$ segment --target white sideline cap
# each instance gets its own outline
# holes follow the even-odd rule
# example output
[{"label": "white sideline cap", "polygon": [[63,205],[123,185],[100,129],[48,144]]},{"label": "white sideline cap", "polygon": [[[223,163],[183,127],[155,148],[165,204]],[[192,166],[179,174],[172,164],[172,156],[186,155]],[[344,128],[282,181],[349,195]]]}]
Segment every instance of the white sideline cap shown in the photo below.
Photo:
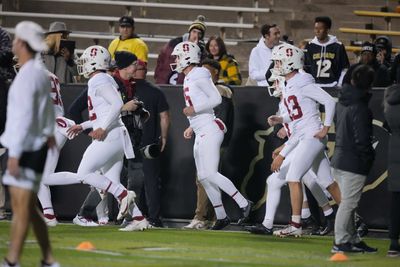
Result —
[{"label": "white sideline cap", "polygon": [[42,52],[48,49],[47,45],[44,41],[44,31],[41,26],[31,21],[23,21],[19,23],[18,23],[15,30],[15,35],[17,38],[22,40],[28,43],[33,50],[37,52]]}]

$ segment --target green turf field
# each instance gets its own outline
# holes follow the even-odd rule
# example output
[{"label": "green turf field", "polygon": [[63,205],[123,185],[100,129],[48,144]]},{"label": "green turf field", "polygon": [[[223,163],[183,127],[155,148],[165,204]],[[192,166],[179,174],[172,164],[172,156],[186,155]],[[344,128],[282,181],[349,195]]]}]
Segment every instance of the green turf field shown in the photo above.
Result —
[{"label": "green turf field", "polygon": [[[379,248],[379,254],[349,256],[349,261],[341,263],[333,263],[328,261],[333,237],[316,237],[288,238],[284,239],[270,236],[257,236],[242,232],[193,231],[174,229],[153,229],[142,232],[121,232],[114,226],[91,228],[85,228],[73,225],[60,225],[50,229],[50,233],[55,255],[63,267],[71,266],[105,266],[109,267],[118,266],[246,266],[348,266],[377,267],[400,266],[400,259],[386,258],[386,252],[389,240],[366,238],[368,244]],[[30,234],[23,254],[22,267],[37,266],[40,258],[38,245],[34,241],[32,234]],[[8,240],[9,222],[0,222],[0,257],[4,256]],[[90,241],[96,247],[96,251],[88,252],[78,251],[74,248],[82,241]]]}]

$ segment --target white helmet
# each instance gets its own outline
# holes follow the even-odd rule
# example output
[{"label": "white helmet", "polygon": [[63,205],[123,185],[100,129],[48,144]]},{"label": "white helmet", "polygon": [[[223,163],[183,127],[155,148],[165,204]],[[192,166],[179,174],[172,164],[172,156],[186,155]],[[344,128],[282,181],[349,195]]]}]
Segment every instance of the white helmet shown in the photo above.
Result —
[{"label": "white helmet", "polygon": [[180,43],[176,45],[171,55],[176,56],[178,62],[170,64],[172,70],[177,72],[180,73],[187,67],[191,64],[198,64],[200,63],[201,53],[200,47],[195,43],[187,41]]},{"label": "white helmet", "polygon": [[282,91],[285,85],[285,78],[282,76],[276,75],[273,70],[271,70],[272,74],[268,81],[269,81],[274,83],[270,86],[268,86],[268,91],[270,96],[276,97],[278,98],[282,95]]},{"label": "white helmet", "polygon": [[91,46],[86,49],[85,50],[77,61],[77,67],[79,75],[83,75],[85,78],[89,78],[90,74],[98,70],[105,70],[109,69],[111,57],[107,49],[101,46],[94,45],[96,46]]},{"label": "white helmet", "polygon": [[[276,74],[283,76],[292,72],[295,70],[302,69],[304,65],[304,54],[302,50],[294,46],[287,43],[283,43],[278,45],[273,48],[272,55],[272,60],[280,62],[281,65],[276,67]],[[277,66],[279,63],[275,62]]]}]

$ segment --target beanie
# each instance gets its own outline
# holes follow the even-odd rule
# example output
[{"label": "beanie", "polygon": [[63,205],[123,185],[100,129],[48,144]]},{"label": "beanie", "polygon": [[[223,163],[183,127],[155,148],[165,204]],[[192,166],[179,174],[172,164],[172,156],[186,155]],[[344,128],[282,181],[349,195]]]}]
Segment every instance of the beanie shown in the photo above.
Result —
[{"label": "beanie", "polygon": [[188,30],[189,33],[194,28],[199,30],[202,31],[203,35],[204,36],[206,29],[207,28],[205,22],[205,17],[202,15],[198,15],[196,20],[191,24]]},{"label": "beanie", "polygon": [[119,51],[115,53],[115,63],[118,68],[119,69],[123,69],[134,63],[136,60],[137,62],[137,57],[133,54],[129,52],[125,51]]}]

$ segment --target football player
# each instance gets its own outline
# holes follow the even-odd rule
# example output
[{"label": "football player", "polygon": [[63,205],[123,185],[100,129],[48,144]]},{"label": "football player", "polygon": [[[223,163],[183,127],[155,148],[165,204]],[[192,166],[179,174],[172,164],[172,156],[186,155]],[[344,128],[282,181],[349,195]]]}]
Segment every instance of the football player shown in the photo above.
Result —
[{"label": "football player", "polygon": [[[86,49],[78,61],[78,73],[89,79],[88,84],[88,102],[89,120],[80,124],[70,127],[67,132],[70,137],[76,136],[84,130],[90,128],[94,130],[88,134],[92,137],[93,141],[87,148],[80,163],[77,173],[62,172],[50,175],[42,182],[46,185],[55,185],[85,183],[105,192],[111,192],[120,204],[119,219],[123,217],[134,202],[135,192],[127,190],[119,181],[120,173],[122,167],[124,154],[129,158],[133,158],[134,154],[129,135],[124,125],[119,117],[123,103],[120,95],[117,90],[117,86],[113,78],[106,73],[110,63],[110,54],[104,47],[98,46],[91,46]],[[81,225],[87,225],[89,222],[84,218],[78,216],[74,218],[74,223]]]},{"label": "football player", "polygon": [[[289,151],[281,167],[279,172],[273,172],[267,179],[267,188],[266,211],[262,224],[245,228],[250,232],[256,234],[260,234],[273,235],[273,221],[279,204],[281,193],[281,188],[287,183],[285,179],[286,175],[294,154],[293,149],[297,143],[290,140],[292,131],[291,122],[288,123],[284,123],[282,128],[278,133],[278,137],[283,138],[287,136],[289,140],[283,145],[274,150],[272,155],[273,159],[281,152],[285,145],[287,146],[291,146],[291,148],[285,148]],[[321,188],[317,182],[315,173],[310,170],[303,176],[303,183],[309,188],[313,195],[317,200],[320,206],[327,210],[329,209],[333,212],[329,205],[329,201]],[[284,77],[277,75],[272,75],[269,80],[274,84],[268,88],[270,96],[280,98],[278,115],[284,116],[287,112],[283,102],[282,91],[285,81]],[[303,198],[302,219],[307,219],[312,217],[308,206],[306,196],[303,189]],[[313,234],[320,234],[322,232],[317,231]],[[325,230],[322,234],[326,234],[328,230]]]},{"label": "football player", "polygon": [[245,199],[229,179],[218,172],[218,168],[220,157],[220,148],[224,134],[227,130],[223,122],[219,119],[215,117],[213,108],[221,103],[221,96],[214,84],[212,80],[210,72],[204,67],[199,67],[201,51],[197,44],[190,42],[181,42],[174,49],[172,55],[176,57],[175,63],[170,65],[174,70],[185,75],[183,91],[186,106],[183,110],[184,115],[188,118],[190,125],[183,133],[184,139],[191,139],[195,133],[195,142],[193,152],[199,181],[203,186],[214,208],[216,214],[217,220],[211,229],[215,230],[219,230],[229,225],[230,221],[226,213],[222,202],[220,189],[227,193],[238,205],[242,209],[243,217],[238,221],[241,223],[248,217],[252,207],[252,202]]},{"label": "football player", "polygon": [[[272,58],[275,64],[276,73],[285,78],[286,84],[282,90],[283,102],[288,112],[283,116],[273,115],[268,118],[269,125],[275,125],[279,123],[287,123],[291,122],[292,128],[292,140],[296,143],[293,158],[287,171],[286,180],[289,185],[292,210],[292,217],[288,227],[273,233],[279,236],[300,236],[302,233],[301,218],[301,210],[303,198],[301,179],[310,168],[316,173],[318,181],[323,187],[327,189],[337,203],[340,204],[340,192],[336,182],[332,181],[330,170],[329,162],[325,153],[326,139],[327,134],[333,119],[335,108],[335,102],[331,96],[316,85],[312,76],[298,71],[303,68],[304,56],[303,52],[298,48],[289,44],[285,43],[275,47]],[[282,150],[275,158],[271,166],[271,171],[279,171],[284,160],[287,155],[289,146],[285,146]],[[318,103],[324,105],[326,114],[324,123],[321,122]]]},{"label": "football player", "polygon": [[[51,97],[53,105],[56,118],[55,125],[55,129],[54,136],[56,140],[56,146],[48,150],[47,154],[46,161],[43,173],[43,178],[49,175],[55,171],[58,162],[60,151],[64,145],[67,139],[67,131],[71,126],[75,124],[73,121],[68,119],[64,117],[64,109],[62,100],[60,92],[60,84],[57,76],[50,72],[48,74],[50,79],[51,89]],[[49,226],[56,226],[58,222],[56,218],[51,200],[51,195],[49,187],[41,183],[38,194],[38,198],[42,206],[45,223]]]}]

